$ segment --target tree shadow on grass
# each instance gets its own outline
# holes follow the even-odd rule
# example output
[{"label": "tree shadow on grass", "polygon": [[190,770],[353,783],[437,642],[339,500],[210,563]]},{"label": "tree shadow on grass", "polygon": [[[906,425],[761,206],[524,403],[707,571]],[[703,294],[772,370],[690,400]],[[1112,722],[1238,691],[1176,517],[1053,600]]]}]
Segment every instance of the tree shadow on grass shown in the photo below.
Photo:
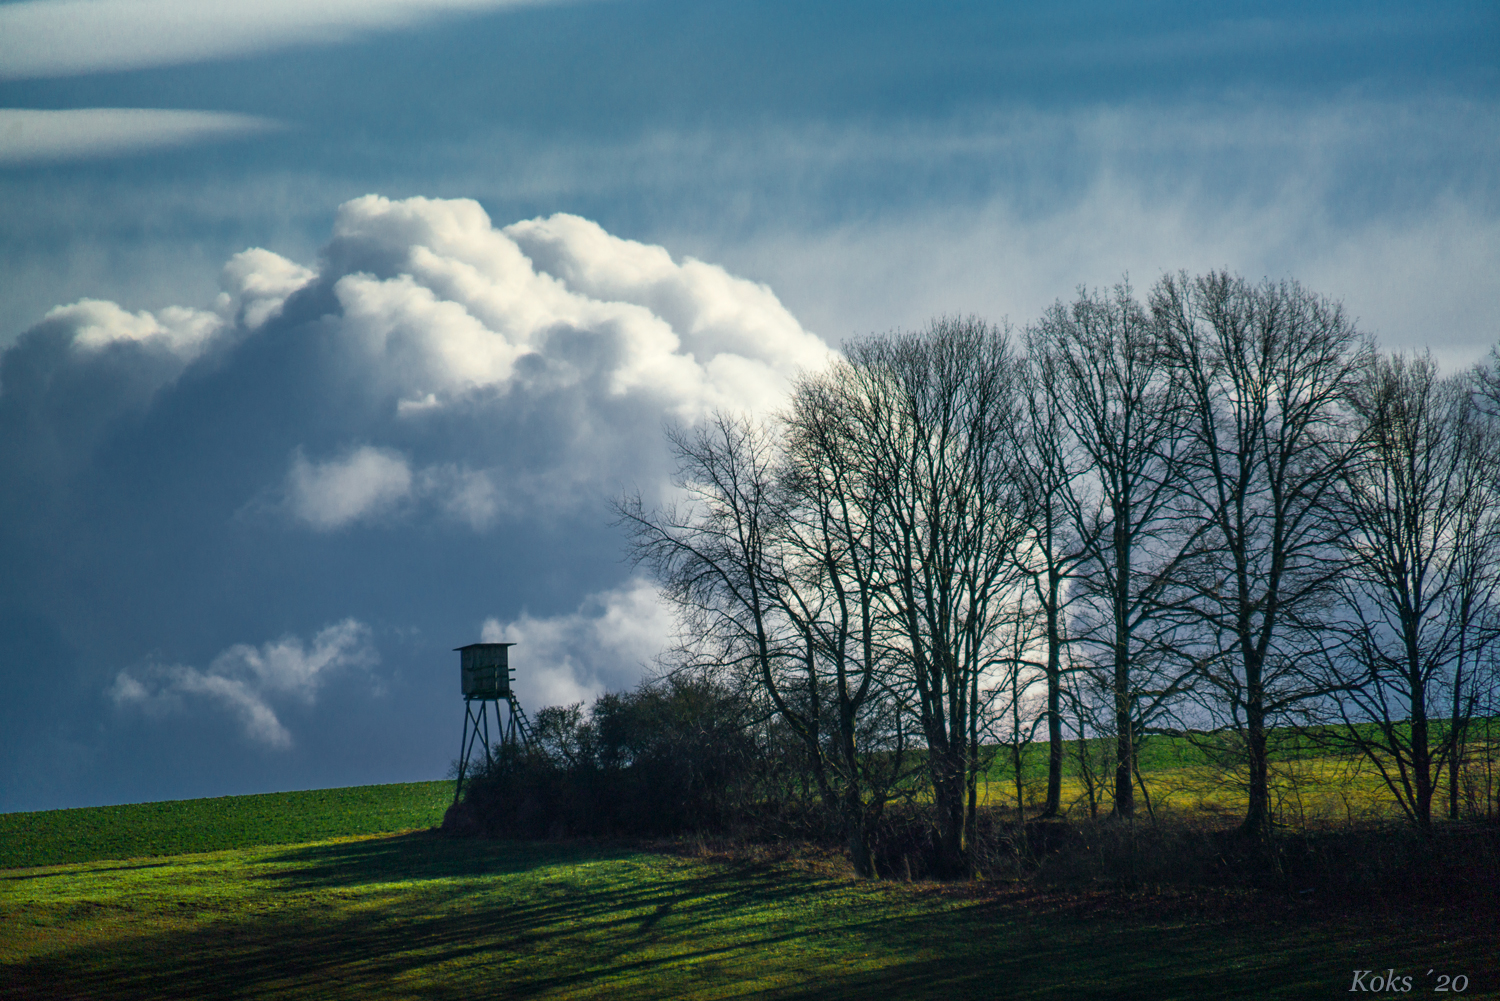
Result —
[{"label": "tree shadow on grass", "polygon": [[[0,883],[27,881],[42,879],[76,877],[78,872],[66,869],[37,872],[8,873],[0,874]],[[152,862],[148,863],[126,864],[111,866],[101,866],[89,865],[86,871],[92,873],[129,871],[171,867],[173,862]]]},{"label": "tree shadow on grass", "polygon": [[1010,907],[981,908],[933,922],[888,921],[872,939],[888,944],[902,959],[875,969],[852,969],[830,984],[807,984],[747,996],[801,1001],[873,997],[887,1000],[940,998],[944,1001],[1099,998],[1123,1001],[1195,1001],[1199,999],[1317,999],[1347,996],[1355,968],[1411,975],[1413,992],[1432,992],[1437,982],[1426,970],[1469,976],[1469,996],[1497,997],[1500,979],[1494,930],[1474,927],[1459,935],[1422,927],[1374,928],[1362,922],[1295,919],[1265,924],[1244,916],[1193,921],[1082,919],[1067,915],[1034,921]]},{"label": "tree shadow on grass", "polygon": [[606,844],[455,841],[422,834],[298,848],[251,860],[247,877],[266,891],[240,910],[196,926],[101,940],[0,969],[0,993],[22,997],[115,999],[288,997],[470,999],[474,997],[673,998],[703,990],[768,998],[1016,998],[1290,998],[1344,996],[1350,969],[1445,963],[1471,977],[1470,997],[1499,986],[1481,972],[1475,942],[1440,944],[1436,936],[1403,937],[1290,921],[1269,928],[1243,918],[1181,920],[1139,915],[1104,920],[986,900],[952,902],[941,893],[913,894],[836,879],[777,863],[681,863]]},{"label": "tree shadow on grass", "polygon": [[306,889],[403,881],[513,875],[549,866],[620,860],[639,855],[639,849],[612,843],[503,841],[446,837],[435,831],[416,832],[328,844],[300,846],[265,857],[259,864],[265,869],[254,878],[274,881],[287,888]]},{"label": "tree shadow on grass", "polygon": [[[745,948],[774,948],[797,931],[753,931],[693,948],[700,931],[729,915],[755,911],[815,892],[820,880],[767,867],[651,866],[652,858],[620,846],[457,841],[411,835],[297,849],[250,861],[249,879],[269,883],[269,892],[238,911],[190,928],[141,933],[63,950],[0,969],[0,996],[95,999],[293,997],[528,997],[626,977],[640,978],[659,965],[704,959]],[[616,863],[575,878],[574,865],[600,861]]]}]

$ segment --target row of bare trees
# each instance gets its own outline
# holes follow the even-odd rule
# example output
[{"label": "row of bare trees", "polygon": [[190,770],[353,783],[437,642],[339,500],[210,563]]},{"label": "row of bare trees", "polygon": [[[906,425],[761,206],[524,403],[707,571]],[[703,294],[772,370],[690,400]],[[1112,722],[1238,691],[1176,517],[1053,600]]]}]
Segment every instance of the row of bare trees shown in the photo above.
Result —
[{"label": "row of bare trees", "polygon": [[1482,372],[1444,378],[1428,358],[1380,355],[1336,304],[1291,282],[1252,284],[1226,273],[1166,275],[1141,302],[1127,284],[1057,304],[1019,335],[977,319],[940,318],[921,331],[859,339],[828,369],[801,377],[784,412],[764,421],[729,414],[669,435],[679,461],[680,504],[651,510],[635,497],[619,504],[638,558],[683,615],[684,661],[741,683],[797,741],[819,797],[841,824],[858,872],[871,873],[870,835],[888,804],[921,782],[934,808],[939,869],[962,873],[977,829],[978,782],[998,739],[1015,748],[1045,732],[1050,752],[1045,813],[1060,811],[1065,742],[1070,735],[1113,736],[1113,811],[1134,813],[1139,743],[1148,734],[1190,726],[1234,737],[1246,782],[1245,832],[1260,835],[1270,824],[1268,733],[1313,719],[1375,763],[1412,819],[1426,828],[1442,774],[1454,785],[1465,723],[1493,707],[1500,573],[1500,396]]}]

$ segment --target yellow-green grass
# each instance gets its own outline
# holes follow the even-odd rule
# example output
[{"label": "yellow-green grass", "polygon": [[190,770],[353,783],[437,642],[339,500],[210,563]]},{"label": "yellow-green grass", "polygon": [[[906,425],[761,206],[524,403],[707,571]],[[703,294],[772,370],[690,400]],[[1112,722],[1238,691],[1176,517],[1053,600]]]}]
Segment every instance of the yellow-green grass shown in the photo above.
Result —
[{"label": "yellow-green grass", "polygon": [[[1346,821],[1389,820],[1402,816],[1400,807],[1374,767],[1358,759],[1321,757],[1273,764],[1270,775],[1272,806],[1277,822],[1297,826]],[[1173,767],[1158,767],[1143,774],[1152,809],[1179,817],[1193,813],[1208,818],[1231,816],[1244,811],[1247,798],[1246,775],[1206,764]],[[983,805],[1013,810],[1018,799],[1014,778],[992,772],[980,786],[980,801]],[[1088,797],[1083,781],[1077,774],[1064,774],[1061,799],[1065,813],[1076,818],[1088,816]],[[1023,769],[1021,800],[1029,813],[1039,810],[1045,802],[1046,776]],[[1095,791],[1100,812],[1108,812],[1111,805],[1113,773],[1095,779],[1103,782]],[[1139,782],[1136,786],[1138,809],[1146,809]]]},{"label": "yellow-green grass", "polygon": [[454,794],[452,782],[432,781],[47,811],[0,814],[0,868],[177,854],[262,845],[296,843],[346,835],[396,832],[429,827],[439,823]]},{"label": "yellow-green grass", "polygon": [[[1329,736],[1319,732],[1272,731],[1269,776],[1273,815],[1277,822],[1295,826],[1399,819],[1405,814],[1373,762],[1349,747],[1331,754]],[[1226,743],[1223,755],[1214,754],[1213,735],[1200,735],[1194,738],[1152,735],[1140,749],[1137,808],[1144,810],[1143,781],[1153,809],[1175,815],[1199,814],[1209,818],[1243,814],[1248,797],[1248,774]],[[1010,749],[997,747],[980,785],[982,803],[1014,810],[1018,799]],[[1045,800],[1049,745],[1037,742],[1023,747],[1021,801],[1028,810],[1040,809]],[[1495,741],[1495,720],[1476,721],[1466,745],[1467,772],[1481,778],[1488,770],[1500,775],[1500,742]],[[1088,799],[1075,743],[1069,741],[1063,767],[1062,806],[1073,817],[1088,816]],[[1108,739],[1091,739],[1086,745],[1094,770],[1099,809],[1108,812],[1113,799],[1113,745]]]},{"label": "yellow-green grass", "polygon": [[843,865],[785,857],[775,861],[651,854],[627,846],[461,841],[426,833],[344,839],[120,862],[98,862],[0,871],[0,996],[28,998],[618,998],[1008,998],[1321,998],[1346,995],[1356,968],[1412,975],[1414,991],[1429,993],[1440,973],[1468,976],[1467,997],[1496,997],[1496,935],[1488,924],[1408,918],[1399,913],[1343,915],[1284,905],[1268,909],[1231,899],[1203,911],[1152,898],[1039,897],[987,883],[948,887],[854,881]]}]

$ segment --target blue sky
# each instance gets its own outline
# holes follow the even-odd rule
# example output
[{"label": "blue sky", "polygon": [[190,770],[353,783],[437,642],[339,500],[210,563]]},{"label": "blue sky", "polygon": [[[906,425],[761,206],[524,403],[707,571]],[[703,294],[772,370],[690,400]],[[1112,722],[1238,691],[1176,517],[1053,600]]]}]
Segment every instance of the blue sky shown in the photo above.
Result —
[{"label": "blue sky", "polygon": [[1080,284],[1151,283],[1165,270],[1227,267],[1253,277],[1292,277],[1339,300],[1387,348],[1430,349],[1449,367],[1476,361],[1500,338],[1500,16],[1493,4],[1052,4],[720,3],[267,2],[237,10],[171,0],[29,0],[0,7],[0,693],[0,810],[439,777],[456,750],[461,709],[451,647],[488,635],[517,639],[518,688],[531,707],[630,684],[671,632],[671,621],[627,565],[606,501],[621,489],[665,490],[664,420],[693,420],[715,406],[772,411],[787,379],[853,334],[918,325],[937,312],[973,312],[1022,324]]}]

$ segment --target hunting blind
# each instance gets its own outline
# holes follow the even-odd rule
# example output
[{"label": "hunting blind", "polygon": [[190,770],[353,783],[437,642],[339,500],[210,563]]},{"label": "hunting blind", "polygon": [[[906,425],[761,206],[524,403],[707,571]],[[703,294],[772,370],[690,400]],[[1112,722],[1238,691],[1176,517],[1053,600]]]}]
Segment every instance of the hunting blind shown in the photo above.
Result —
[{"label": "hunting blind", "polygon": [[[511,684],[513,671],[508,662],[508,650],[514,643],[475,643],[454,649],[461,654],[461,687],[465,705],[465,712],[455,796],[457,802],[477,744],[482,749],[486,766],[492,764],[497,758],[530,746],[531,736],[529,721],[514,693]],[[503,719],[500,707],[503,701],[507,709]],[[495,731],[491,733],[491,714]]]}]

